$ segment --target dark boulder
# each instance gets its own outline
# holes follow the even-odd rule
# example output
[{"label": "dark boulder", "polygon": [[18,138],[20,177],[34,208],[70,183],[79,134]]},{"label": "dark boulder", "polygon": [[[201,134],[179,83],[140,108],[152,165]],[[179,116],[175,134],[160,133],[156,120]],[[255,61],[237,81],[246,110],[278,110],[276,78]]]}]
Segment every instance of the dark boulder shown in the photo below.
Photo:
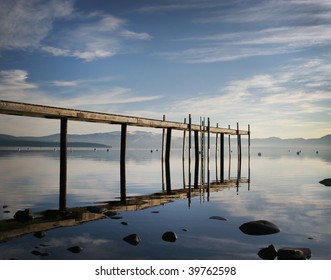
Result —
[{"label": "dark boulder", "polygon": [[167,232],[166,232],[162,235],[162,239],[165,241],[170,242],[175,242],[177,240],[177,236],[175,232],[169,231]]},{"label": "dark boulder", "polygon": [[37,231],[39,232],[35,232],[34,235],[35,237],[40,239],[45,237],[46,235],[47,234],[43,231]]},{"label": "dark boulder", "polygon": [[274,260],[277,256],[277,251],[275,247],[272,244],[265,248],[263,248],[258,252],[258,256],[262,259],[267,260]]},{"label": "dark boulder", "polygon": [[131,245],[134,245],[135,246],[139,244],[141,240],[139,236],[136,234],[131,234],[127,236],[122,239]]},{"label": "dark boulder", "polygon": [[14,219],[21,222],[25,222],[29,221],[33,219],[32,212],[28,209],[23,210],[25,211],[21,210],[17,211],[14,216]]},{"label": "dark boulder", "polygon": [[331,186],[331,178],[325,178],[327,179],[323,179],[323,180],[318,183],[320,183],[326,186]]},{"label": "dark boulder", "polygon": [[278,259],[281,260],[303,260],[310,259],[311,257],[311,250],[308,248],[294,248],[286,247],[278,250]]},{"label": "dark boulder", "polygon": [[83,249],[82,247],[78,246],[74,246],[67,249],[67,250],[71,252],[76,254],[80,253]]},{"label": "dark boulder", "polygon": [[97,206],[88,206],[87,209],[87,211],[93,213],[97,214],[101,214],[105,212],[106,210],[105,208]]},{"label": "dark boulder", "polygon": [[277,233],[281,230],[277,227],[277,226],[270,222],[265,220],[256,220],[258,221],[253,221],[246,223],[242,224],[239,228],[243,233],[250,235],[265,235]]}]

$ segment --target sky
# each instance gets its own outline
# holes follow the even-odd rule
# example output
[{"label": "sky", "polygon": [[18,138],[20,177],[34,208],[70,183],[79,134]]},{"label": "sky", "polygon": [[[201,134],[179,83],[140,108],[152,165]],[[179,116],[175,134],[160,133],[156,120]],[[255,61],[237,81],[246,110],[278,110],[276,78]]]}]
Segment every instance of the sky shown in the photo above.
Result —
[{"label": "sky", "polygon": [[[285,138],[317,138],[331,133],[331,0],[169,0],[62,0],[0,0],[0,100],[5,100],[117,114],[159,119],[165,114],[167,120],[182,121],[191,113],[193,123],[200,123],[200,117],[210,118],[211,126],[235,127],[238,121],[241,129],[246,129],[250,124],[252,138],[264,138],[274,136]],[[59,132],[59,121],[42,119],[0,115],[0,134],[41,136]],[[81,134],[117,130],[119,126],[69,122],[69,133]]]}]

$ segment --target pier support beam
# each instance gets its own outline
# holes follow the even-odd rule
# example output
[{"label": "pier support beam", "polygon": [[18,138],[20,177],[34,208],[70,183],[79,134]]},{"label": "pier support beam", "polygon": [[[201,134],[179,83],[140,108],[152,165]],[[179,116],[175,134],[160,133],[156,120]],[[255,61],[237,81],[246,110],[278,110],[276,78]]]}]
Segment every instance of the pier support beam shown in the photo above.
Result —
[{"label": "pier support beam", "polygon": [[126,148],[127,128],[127,124],[122,124],[121,127],[121,141],[120,160],[120,193],[121,203],[126,203]]},{"label": "pier support beam", "polygon": [[237,123],[237,147],[238,153],[237,151],[238,157],[238,167],[237,169],[238,173],[237,178],[238,176],[238,181],[241,177],[241,158],[242,160],[241,151],[242,153],[241,146],[241,135],[239,133],[239,123]]},{"label": "pier support beam", "polygon": [[194,188],[198,188],[199,182],[199,131],[194,131],[194,137],[195,155],[195,163],[194,180]]},{"label": "pier support beam", "polygon": [[220,180],[222,184],[224,181],[224,133],[221,133],[220,136]]},{"label": "pier support beam", "polygon": [[167,128],[166,144],[165,157],[165,164],[166,182],[166,188],[167,194],[170,194],[171,192],[171,184],[170,165],[170,159],[171,141],[172,128]]},{"label": "pier support beam", "polygon": [[61,118],[60,121],[60,182],[59,203],[59,210],[61,211],[65,211],[66,209],[66,205],[67,185],[67,145],[68,141],[67,140],[67,136],[68,120],[65,118]]}]

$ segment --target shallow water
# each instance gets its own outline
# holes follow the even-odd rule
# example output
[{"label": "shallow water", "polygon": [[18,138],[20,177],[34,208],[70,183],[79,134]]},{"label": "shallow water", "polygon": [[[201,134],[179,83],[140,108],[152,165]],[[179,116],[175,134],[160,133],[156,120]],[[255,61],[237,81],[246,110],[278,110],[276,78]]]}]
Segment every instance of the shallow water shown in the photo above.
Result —
[{"label": "shallow water", "polygon": [[[35,238],[33,229],[28,233],[21,236],[0,242],[0,259],[260,259],[257,254],[260,248],[273,244],[277,249],[283,247],[309,247],[313,253],[311,259],[331,259],[331,226],[329,222],[331,211],[331,188],[319,184],[320,180],[331,177],[331,150],[321,149],[317,155],[314,149],[303,149],[300,155],[282,148],[253,149],[251,153],[250,172],[250,183],[241,183],[237,186],[222,188],[208,196],[207,192],[202,192],[192,198],[190,204],[187,198],[175,199],[168,203],[135,211],[118,211],[122,219],[105,218],[83,223],[77,226],[59,227],[45,231],[46,235],[41,239]],[[0,150],[0,192],[1,222],[11,219],[17,210],[28,208],[34,213],[49,209],[58,209],[59,161],[59,152],[52,150],[30,149]],[[67,207],[87,206],[106,201],[118,201],[120,195],[119,186],[119,152],[113,151],[86,149],[69,151],[68,156],[68,184]],[[162,191],[161,152],[142,150],[127,152],[127,196],[144,195]],[[245,222],[262,219],[267,220],[277,225],[282,230],[276,234],[261,236],[250,236],[241,232],[238,227]],[[171,177],[173,189],[181,189],[183,185],[181,151],[173,151],[171,155]],[[232,156],[230,171],[228,157],[225,158],[225,179],[237,177],[237,165],[235,151]],[[133,233],[138,234],[141,240],[137,247],[126,243],[122,238]],[[162,241],[162,234],[167,231],[175,231],[178,238],[174,243]],[[243,156],[241,177],[247,178],[249,173],[247,156]],[[210,159],[210,177],[213,181],[216,177],[214,154]],[[73,246],[80,246],[84,250],[78,254],[71,253],[66,249]],[[226,221],[208,218],[212,216],[226,217]],[[185,163],[185,180],[188,184],[188,167]],[[33,255],[31,251],[39,251],[45,255]],[[259,150],[263,156],[257,156]]]}]

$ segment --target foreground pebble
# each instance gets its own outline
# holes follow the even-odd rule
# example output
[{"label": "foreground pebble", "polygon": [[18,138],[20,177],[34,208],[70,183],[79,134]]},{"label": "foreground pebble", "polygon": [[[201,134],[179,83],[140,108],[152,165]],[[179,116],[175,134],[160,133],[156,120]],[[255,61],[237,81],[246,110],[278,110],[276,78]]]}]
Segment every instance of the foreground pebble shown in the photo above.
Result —
[{"label": "foreground pebble", "polygon": [[135,246],[139,244],[141,240],[139,236],[136,234],[131,234],[127,236],[122,239],[131,245],[134,245]]},{"label": "foreground pebble", "polygon": [[177,240],[177,236],[175,232],[169,231],[167,232],[166,232],[162,235],[162,239],[165,241],[170,242],[175,242]]},{"label": "foreground pebble", "polygon": [[276,226],[276,225],[268,221],[264,220],[256,220],[258,221],[253,221],[246,223],[242,224],[239,228],[243,233],[250,235],[265,235],[277,233],[281,230]]},{"label": "foreground pebble", "polygon": [[303,260],[310,259],[311,257],[311,250],[308,248],[295,248],[287,247],[281,248],[277,251],[275,247],[272,244],[267,247],[262,249],[258,252],[258,256],[263,259],[266,260],[273,260],[277,257],[278,260]]}]

